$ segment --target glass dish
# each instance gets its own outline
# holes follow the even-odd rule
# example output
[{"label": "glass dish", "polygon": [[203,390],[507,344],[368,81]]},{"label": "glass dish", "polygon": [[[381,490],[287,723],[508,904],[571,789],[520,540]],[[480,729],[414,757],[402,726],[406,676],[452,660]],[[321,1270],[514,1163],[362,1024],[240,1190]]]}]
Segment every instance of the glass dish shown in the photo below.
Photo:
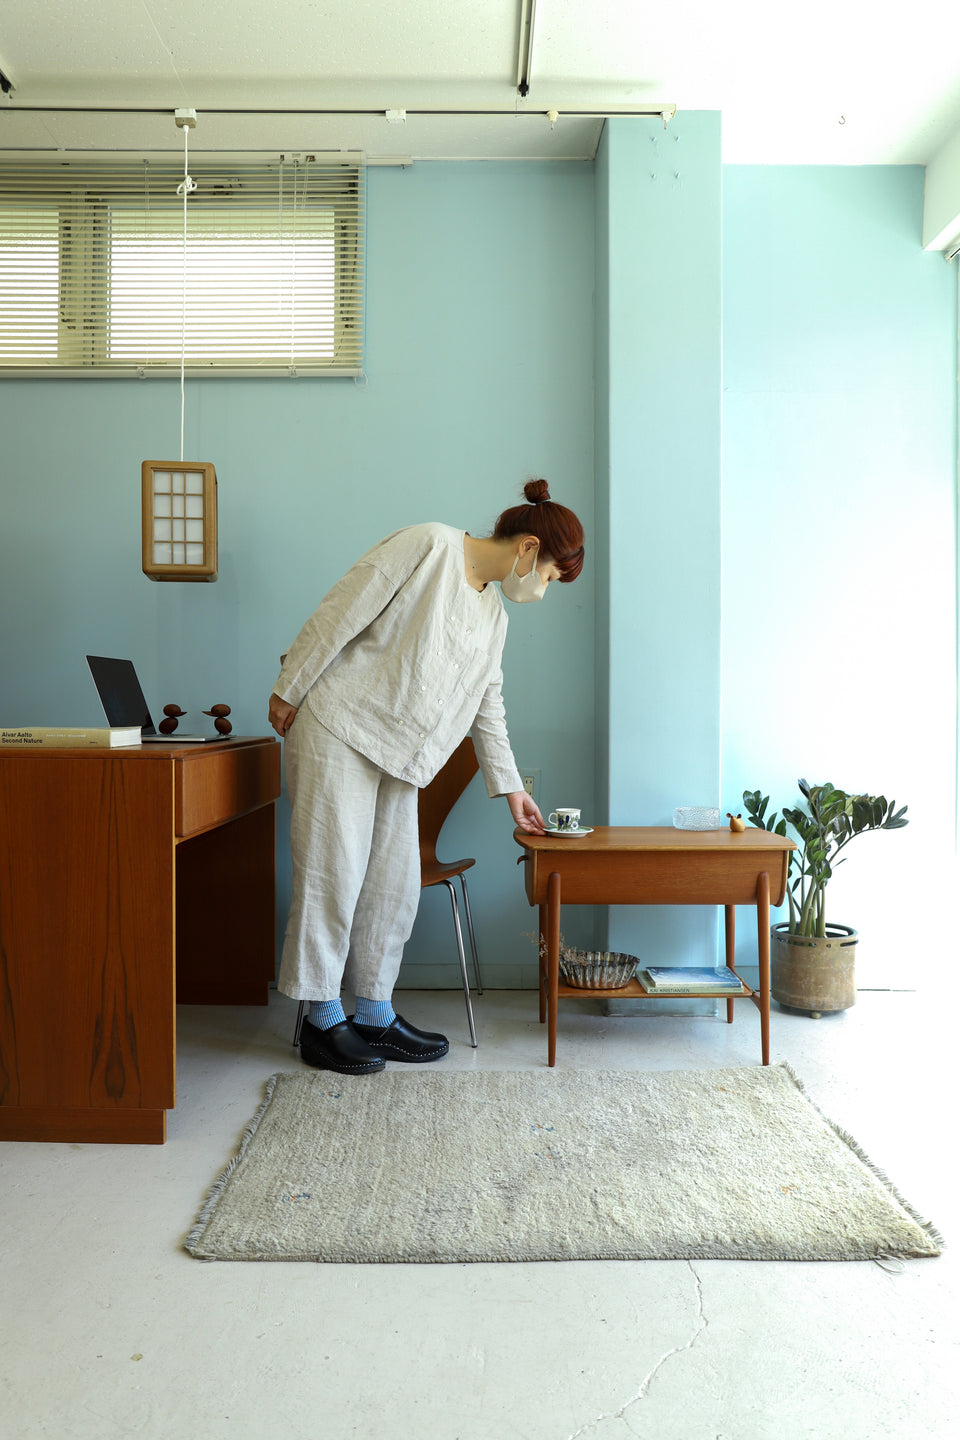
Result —
[{"label": "glass dish", "polygon": [[720,827],[720,812],[719,808],[703,807],[679,807],[674,810],[673,819],[673,824],[675,828],[686,830],[714,830]]}]

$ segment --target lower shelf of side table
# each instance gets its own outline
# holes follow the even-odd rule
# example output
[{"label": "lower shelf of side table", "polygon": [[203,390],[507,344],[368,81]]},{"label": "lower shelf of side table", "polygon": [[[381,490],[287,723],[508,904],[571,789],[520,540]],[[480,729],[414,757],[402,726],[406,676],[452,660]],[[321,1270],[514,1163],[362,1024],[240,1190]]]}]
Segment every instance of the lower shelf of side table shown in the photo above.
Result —
[{"label": "lower shelf of side table", "polygon": [[741,989],[737,991],[702,990],[678,992],[648,991],[638,980],[631,980],[627,985],[614,988],[593,988],[577,987],[564,983],[561,979],[558,986],[558,998],[605,999],[690,999],[704,998],[720,1000],[751,997],[755,992],[741,982]]}]

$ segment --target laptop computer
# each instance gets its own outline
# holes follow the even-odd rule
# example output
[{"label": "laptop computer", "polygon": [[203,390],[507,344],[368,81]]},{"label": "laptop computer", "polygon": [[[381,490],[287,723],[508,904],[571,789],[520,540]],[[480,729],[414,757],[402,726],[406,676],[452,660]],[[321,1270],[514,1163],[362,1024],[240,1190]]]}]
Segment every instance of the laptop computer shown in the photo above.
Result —
[{"label": "laptop computer", "polygon": [[231,736],[193,734],[177,732],[169,736],[158,733],[153,721],[132,661],[122,659],[87,655],[86,659],[108,722],[109,726],[141,726],[141,742],[175,744],[214,743],[229,740]]}]

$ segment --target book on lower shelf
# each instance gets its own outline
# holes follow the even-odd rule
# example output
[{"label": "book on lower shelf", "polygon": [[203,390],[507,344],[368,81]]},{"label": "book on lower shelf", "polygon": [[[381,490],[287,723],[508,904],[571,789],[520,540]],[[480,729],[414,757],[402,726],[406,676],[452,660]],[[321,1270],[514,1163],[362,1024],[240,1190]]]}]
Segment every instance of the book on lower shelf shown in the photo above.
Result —
[{"label": "book on lower shelf", "polygon": [[15,728],[0,728],[0,743],[3,747],[96,748],[116,748],[140,744],[142,739],[140,726],[104,727],[56,727],[26,726]]},{"label": "book on lower shelf", "polygon": [[701,994],[705,992],[720,994],[744,994],[744,987],[739,978],[728,967],[668,967],[652,966],[639,971],[637,977],[644,989],[653,994]]}]

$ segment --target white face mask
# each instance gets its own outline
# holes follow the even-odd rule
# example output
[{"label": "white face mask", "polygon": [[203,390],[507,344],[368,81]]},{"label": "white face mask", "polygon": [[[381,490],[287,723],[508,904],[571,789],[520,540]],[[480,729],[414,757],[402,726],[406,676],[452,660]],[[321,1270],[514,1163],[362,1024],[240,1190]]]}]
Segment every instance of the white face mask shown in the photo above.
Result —
[{"label": "white face mask", "polygon": [[546,583],[540,577],[536,567],[536,554],[530,572],[522,577],[517,576],[517,567],[521,558],[519,552],[510,574],[501,581],[501,591],[506,598],[517,603],[526,603],[541,600],[546,592]]}]

